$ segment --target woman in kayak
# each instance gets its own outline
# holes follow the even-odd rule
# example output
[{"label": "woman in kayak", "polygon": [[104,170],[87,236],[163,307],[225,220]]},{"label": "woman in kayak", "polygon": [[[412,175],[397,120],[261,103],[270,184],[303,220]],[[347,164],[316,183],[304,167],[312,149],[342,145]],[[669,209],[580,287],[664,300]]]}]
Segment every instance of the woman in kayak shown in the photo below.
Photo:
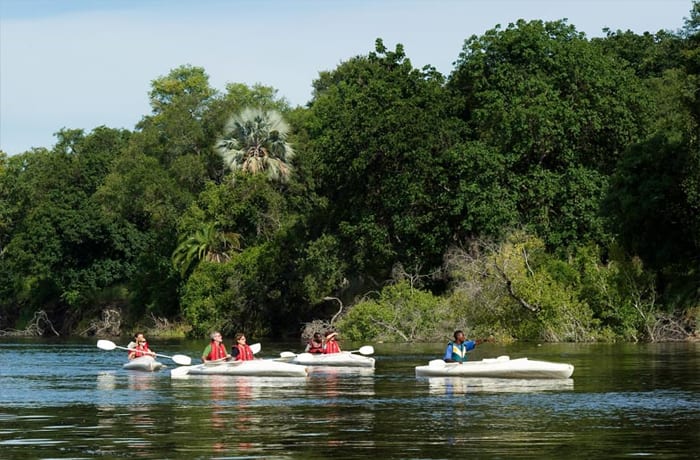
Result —
[{"label": "woman in kayak", "polygon": [[246,342],[246,336],[242,333],[237,333],[235,336],[233,345],[232,346],[231,354],[234,360],[239,361],[244,361],[253,360],[254,356],[252,351],[250,347]]},{"label": "woman in kayak", "polygon": [[446,362],[464,362],[468,360],[467,352],[473,350],[478,345],[479,345],[486,340],[480,339],[467,341],[464,334],[461,330],[454,331],[454,341],[449,342],[446,349],[443,359]]},{"label": "woman in kayak", "polygon": [[150,350],[144,335],[143,333],[137,333],[134,337],[134,341],[129,344],[130,349],[128,355],[128,359],[132,360],[139,357],[146,356],[155,356],[155,354]]},{"label": "woman in kayak", "polygon": [[307,344],[305,350],[306,353],[317,354],[323,354],[324,350],[323,343],[323,339],[320,333],[316,332],[311,340]]},{"label": "woman in kayak", "polygon": [[227,353],[222,337],[221,333],[217,331],[213,331],[210,337],[211,341],[204,350],[202,356],[202,360],[204,363],[214,361],[225,360],[229,360],[231,357],[231,355]]},{"label": "woman in kayak", "polygon": [[329,354],[338,353],[342,352],[337,341],[337,332],[327,331],[325,337],[324,354]]}]

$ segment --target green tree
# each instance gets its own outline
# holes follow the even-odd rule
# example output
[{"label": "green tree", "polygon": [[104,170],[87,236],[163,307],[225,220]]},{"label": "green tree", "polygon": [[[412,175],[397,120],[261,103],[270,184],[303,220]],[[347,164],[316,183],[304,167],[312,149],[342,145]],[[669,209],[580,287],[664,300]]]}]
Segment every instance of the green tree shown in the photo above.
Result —
[{"label": "green tree", "polygon": [[210,222],[208,223],[203,223],[192,235],[182,238],[174,252],[172,258],[175,267],[179,269],[181,276],[184,277],[194,263],[203,260],[211,262],[222,263],[231,259],[229,252],[232,250],[240,249],[240,235],[231,232],[223,233],[217,229],[218,222]]},{"label": "green tree", "polygon": [[232,117],[225,127],[223,135],[217,144],[217,148],[227,166],[234,172],[238,170],[252,174],[263,172],[272,180],[287,181],[291,174],[292,168],[290,163],[294,155],[294,151],[288,141],[289,127],[279,112],[250,108],[246,108],[240,113]]},{"label": "green tree", "polygon": [[80,130],[62,130],[57,134],[58,142],[52,151],[39,149],[9,158],[0,181],[0,200],[7,223],[0,260],[0,271],[4,275],[0,293],[0,303],[8,321],[22,321],[40,309],[45,310],[54,324],[65,332],[73,331],[81,319],[92,312],[104,291],[127,280],[132,274],[139,239],[136,233],[103,213],[93,194],[105,177],[113,160],[128,142],[129,132],[101,127],[86,135]]},{"label": "green tree", "polygon": [[202,190],[207,179],[218,179],[222,172],[221,160],[212,148],[219,126],[216,112],[212,110],[221,96],[209,84],[209,78],[203,68],[184,65],[171,70],[167,75],[159,77],[152,81],[149,96],[153,114],[145,116],[137,125],[138,135],[133,140],[132,150],[155,158],[185,190],[196,193]]},{"label": "green tree", "polygon": [[576,269],[568,262],[564,262],[547,252],[543,240],[521,231],[516,231],[507,236],[500,244],[481,240],[472,242],[468,249],[452,248],[446,256],[446,267],[451,279],[451,304],[456,314],[468,324],[475,325],[476,333],[518,338],[520,340],[569,341],[592,341],[599,337],[599,322],[590,306],[580,294],[581,286]]},{"label": "green tree", "polygon": [[303,118],[304,131],[300,136],[307,140],[304,158],[299,160],[313,182],[314,190],[328,205],[316,219],[322,232],[338,235],[341,254],[348,261],[351,273],[382,278],[387,277],[392,266],[397,261],[408,267],[438,267],[446,243],[453,235],[453,229],[445,224],[452,212],[457,188],[450,180],[455,152],[450,150],[461,134],[459,121],[450,117],[451,99],[443,87],[444,78],[432,68],[415,70],[399,44],[394,51],[387,50],[382,41],[377,40],[374,52],[350,59],[331,72],[323,72],[314,84],[314,97],[310,105],[308,116]]},{"label": "green tree", "polygon": [[471,136],[505,155],[509,181],[507,188],[515,193],[520,222],[544,237],[552,248],[590,240],[605,241],[603,222],[598,210],[607,185],[607,178],[614,170],[618,160],[629,145],[644,138],[649,131],[652,104],[648,91],[629,67],[621,66],[615,57],[604,53],[564,21],[546,22],[520,20],[504,29],[497,27],[479,37],[473,36],[466,41],[447,85],[457,94],[460,113],[471,129]]}]

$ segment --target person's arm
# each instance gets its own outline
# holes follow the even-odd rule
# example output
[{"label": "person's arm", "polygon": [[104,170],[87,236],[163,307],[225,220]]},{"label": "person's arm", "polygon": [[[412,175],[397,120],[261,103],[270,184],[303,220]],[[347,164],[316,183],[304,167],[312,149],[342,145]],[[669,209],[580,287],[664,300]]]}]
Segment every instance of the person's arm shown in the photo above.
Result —
[{"label": "person's arm", "polygon": [[152,351],[148,345],[146,345],[144,352],[144,354],[150,356],[155,357],[155,353]]},{"label": "person's arm", "polygon": [[207,357],[211,352],[211,344],[208,344],[205,348],[202,354],[202,358],[201,358],[203,362],[207,362]]},{"label": "person's arm", "polygon": [[306,345],[304,352],[307,353],[308,353],[311,347],[311,343],[309,341]]},{"label": "person's arm", "polygon": [[239,347],[232,347],[231,354],[228,356],[231,356],[233,360],[235,360],[237,359],[240,352],[238,348]]},{"label": "person's arm", "polygon": [[443,360],[447,362],[451,362],[453,361],[452,356],[452,344],[450,343],[448,343],[444,355]]}]

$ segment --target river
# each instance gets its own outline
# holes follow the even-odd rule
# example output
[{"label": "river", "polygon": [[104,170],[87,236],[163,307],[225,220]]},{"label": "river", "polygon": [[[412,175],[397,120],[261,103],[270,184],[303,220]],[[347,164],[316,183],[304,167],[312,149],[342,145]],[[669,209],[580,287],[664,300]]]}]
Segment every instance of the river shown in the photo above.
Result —
[{"label": "river", "polygon": [[[472,359],[506,355],[574,364],[573,378],[565,381],[498,381],[479,379],[418,379],[413,368],[441,355],[443,344],[400,345],[375,343],[375,372],[331,370],[312,372],[308,378],[273,378],[206,376],[171,379],[168,370],[149,373],[122,370],[126,352],[99,350],[95,340],[0,340],[0,459],[160,458],[275,459],[514,459],[639,458],[672,459],[698,458],[700,439],[700,343],[647,344],[548,344],[482,345],[472,352]],[[205,344],[188,341],[153,341],[150,346],[159,353],[198,356]],[[259,357],[275,357],[297,344],[264,343]]]}]

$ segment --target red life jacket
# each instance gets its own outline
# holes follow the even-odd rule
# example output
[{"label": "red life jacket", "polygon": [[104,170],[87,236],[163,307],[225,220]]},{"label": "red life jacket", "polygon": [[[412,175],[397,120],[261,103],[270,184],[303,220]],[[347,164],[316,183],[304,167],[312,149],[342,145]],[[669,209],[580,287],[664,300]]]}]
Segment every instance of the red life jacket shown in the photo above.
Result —
[{"label": "red life jacket", "polygon": [[144,344],[139,344],[132,348],[129,354],[133,353],[133,357],[136,358],[144,356],[148,355],[147,354],[146,352],[150,352],[150,350],[147,343],[142,343]]},{"label": "red life jacket", "polygon": [[225,346],[223,343],[218,343],[215,341],[211,341],[210,345],[211,347],[210,353],[206,357],[207,360],[217,360],[221,359],[226,358],[227,354]]},{"label": "red life jacket", "polygon": [[249,345],[245,344],[237,344],[236,347],[238,349],[238,353],[235,359],[237,361],[244,361],[253,360],[254,356],[252,351]]},{"label": "red life jacket", "polygon": [[327,342],[324,350],[324,354],[328,354],[339,353],[341,352],[339,345],[335,340],[332,340]]},{"label": "red life jacket", "polygon": [[316,354],[320,354],[324,353],[323,345],[324,344],[315,342],[313,340],[309,342],[308,343],[308,353]]}]

